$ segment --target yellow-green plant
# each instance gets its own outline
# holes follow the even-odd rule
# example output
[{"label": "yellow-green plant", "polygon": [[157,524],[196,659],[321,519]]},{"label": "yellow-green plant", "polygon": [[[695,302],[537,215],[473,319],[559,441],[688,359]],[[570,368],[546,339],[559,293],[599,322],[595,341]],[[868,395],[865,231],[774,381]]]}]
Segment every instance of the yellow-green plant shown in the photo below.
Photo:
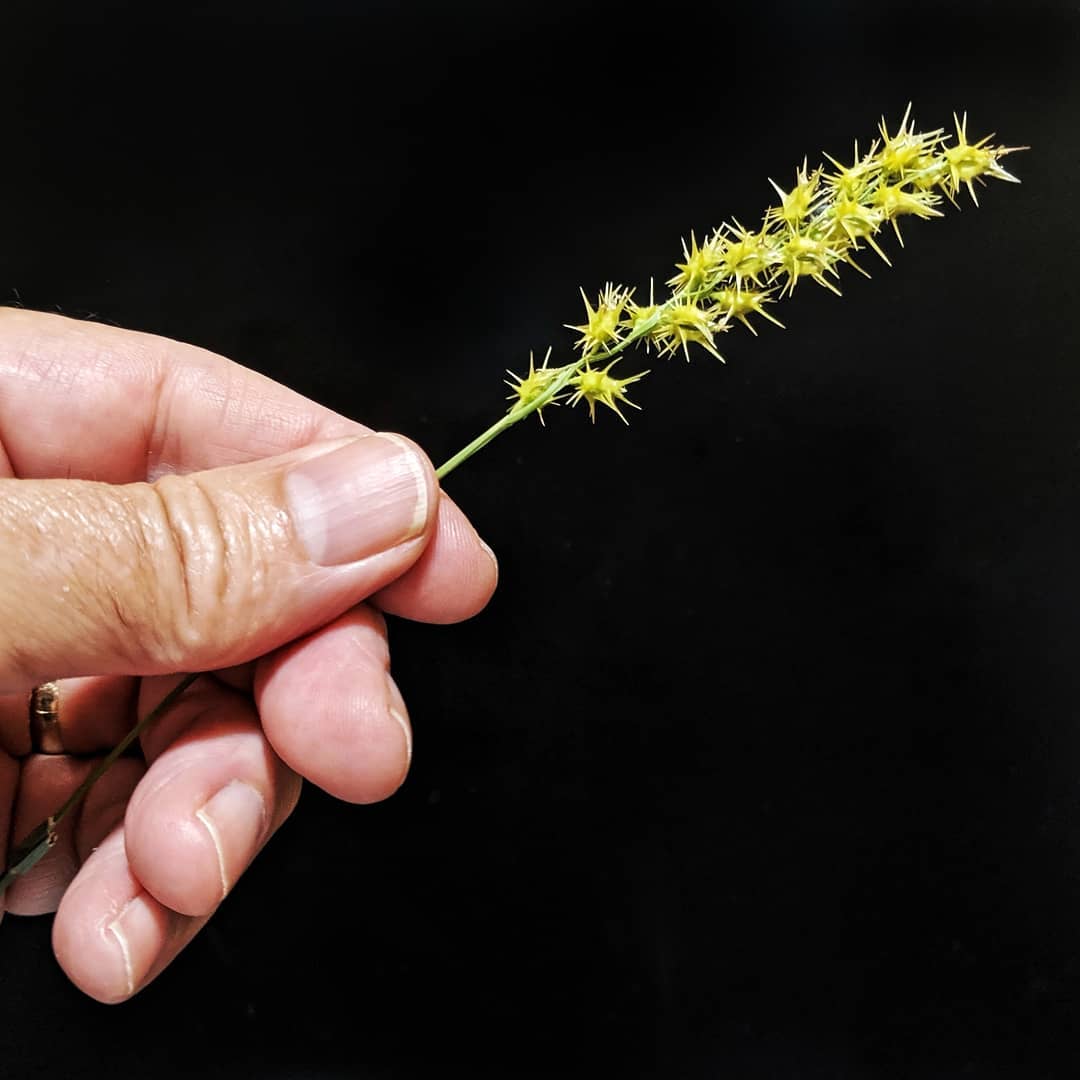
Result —
[{"label": "yellow-green plant", "polygon": [[[504,416],[435,470],[441,479],[512,425],[534,412],[542,420],[546,406],[584,404],[594,422],[599,404],[626,420],[620,406],[636,407],[626,390],[649,372],[618,376],[612,370],[634,344],[665,358],[680,353],[689,361],[691,346],[701,347],[722,361],[716,340],[737,322],[756,334],[752,319],[761,318],[782,326],[767,308],[790,294],[804,276],[839,294],[835,280],[843,263],[866,275],[854,256],[866,248],[890,264],[876,236],[889,223],[902,247],[899,217],[937,218],[945,201],[954,205],[963,187],[977,205],[974,183],[989,178],[1020,182],[1000,165],[1000,158],[1023,147],[994,146],[988,136],[970,143],[964,118],[954,117],[955,135],[946,135],[944,128],[918,133],[911,124],[909,105],[895,133],[890,133],[883,118],[868,151],[860,157],[857,141],[850,166],[826,155],[829,164],[809,171],[805,159],[789,191],[770,180],[780,202],[768,208],[754,230],[734,221],[722,224],[699,243],[693,234],[683,242],[682,260],[667,283],[669,295],[658,303],[651,287],[648,303],[636,302],[633,289],[609,283],[599,292],[594,306],[583,290],[585,321],[566,327],[577,333],[575,358],[560,366],[550,367],[551,348],[538,368],[531,353],[528,371],[521,376],[510,372],[511,404]],[[200,674],[188,674],[104,759],[56,811],[17,846],[0,881],[0,893],[35,864],[55,842],[56,827],[98,779],[157,716],[167,709]]]},{"label": "yellow-green plant", "polygon": [[767,308],[792,293],[801,278],[808,278],[838,294],[834,280],[844,262],[868,277],[854,256],[865,248],[890,263],[876,236],[888,222],[903,247],[898,218],[909,215],[921,218],[941,217],[943,202],[955,203],[962,187],[977,205],[974,183],[987,177],[1020,182],[1000,165],[1000,158],[1023,147],[990,146],[990,135],[970,143],[965,118],[954,117],[955,137],[941,129],[918,133],[911,124],[910,104],[895,132],[890,134],[884,117],[867,152],[860,156],[857,141],[850,166],[826,155],[829,164],[809,171],[805,159],[788,191],[770,179],[780,203],[766,210],[758,227],[749,229],[736,220],[722,224],[699,243],[693,234],[683,242],[682,260],[667,283],[669,295],[658,304],[652,288],[647,303],[636,302],[633,288],[607,283],[593,305],[583,289],[585,322],[567,327],[578,332],[576,357],[562,366],[550,367],[551,349],[538,368],[532,353],[527,373],[512,376],[508,413],[437,469],[440,479],[514,423],[551,405],[584,403],[594,421],[598,404],[612,410],[626,422],[620,404],[638,408],[627,396],[627,388],[648,374],[647,370],[619,378],[612,370],[633,344],[664,357],[680,353],[690,360],[690,346],[700,346],[723,362],[716,340],[737,322],[756,334],[752,318],[762,318],[783,326]]}]

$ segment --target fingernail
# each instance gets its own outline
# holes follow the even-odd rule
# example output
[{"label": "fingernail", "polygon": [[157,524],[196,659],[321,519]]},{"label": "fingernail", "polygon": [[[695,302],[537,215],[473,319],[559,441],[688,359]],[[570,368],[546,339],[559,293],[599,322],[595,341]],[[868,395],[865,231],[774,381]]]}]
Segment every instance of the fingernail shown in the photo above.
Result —
[{"label": "fingernail", "polygon": [[412,760],[413,749],[410,725],[403,715],[392,706],[388,708],[389,716],[400,726],[404,738],[405,750],[405,771],[407,772]]},{"label": "fingernail", "polygon": [[415,451],[403,440],[393,435],[381,434],[362,437],[345,446],[297,465],[285,478],[285,488],[294,527],[312,563],[329,566],[355,561],[388,549],[421,533],[428,518],[428,491],[423,468]]},{"label": "fingernail", "polygon": [[477,537],[478,542],[481,549],[490,559],[494,570],[495,579],[498,583],[499,575],[499,565],[497,557],[491,547],[481,538]]},{"label": "fingernail", "polygon": [[142,895],[137,895],[126,904],[107,929],[111,933],[118,945],[122,961],[123,996],[130,997],[144,977],[149,966],[148,956],[151,961],[157,953],[152,944],[160,934],[160,915],[155,913]]},{"label": "fingernail", "polygon": [[241,780],[233,780],[215,794],[195,815],[203,823],[214,845],[219,869],[222,897],[226,896],[235,881],[254,856],[265,826],[266,811],[264,797],[251,785]]}]

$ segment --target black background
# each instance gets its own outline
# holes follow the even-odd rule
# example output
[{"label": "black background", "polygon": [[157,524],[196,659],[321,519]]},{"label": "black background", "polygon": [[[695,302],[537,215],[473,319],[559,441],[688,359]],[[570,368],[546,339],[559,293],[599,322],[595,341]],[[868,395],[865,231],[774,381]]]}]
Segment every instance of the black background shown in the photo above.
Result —
[{"label": "black background", "polygon": [[408,433],[442,461],[502,412],[504,367],[523,369],[530,349],[568,350],[583,288],[669,277],[683,237],[736,217],[752,223],[802,161],[866,146],[883,114],[895,126],[909,100],[922,127],[948,126],[966,108],[971,132],[1032,148],[1008,160],[1023,185],[990,184],[975,206],[905,226],[905,250],[886,236],[892,270],[868,256],[871,281],[845,272],[842,299],[806,283],[777,312],[788,326],[723,339],[726,360],[652,361],[631,426],[563,409],[510,431],[445,482],[501,557],[501,588],[486,612],[457,628],[391,623],[395,674],[410,705],[418,749],[408,783],[384,805],[349,807],[308,786],[298,810],[206,929],[163,976],[127,1005],[99,1006],[69,986],[49,952],[49,919],[6,919],[0,929],[0,1047],[4,1076],[523,1077],[804,1078],[1074,1077],[1080,1070],[1080,376],[1076,283],[1080,254],[1080,5],[1074,2],[655,4],[297,2],[61,5],[44,0],[0,13],[0,300],[173,336],[222,352],[370,425]]}]

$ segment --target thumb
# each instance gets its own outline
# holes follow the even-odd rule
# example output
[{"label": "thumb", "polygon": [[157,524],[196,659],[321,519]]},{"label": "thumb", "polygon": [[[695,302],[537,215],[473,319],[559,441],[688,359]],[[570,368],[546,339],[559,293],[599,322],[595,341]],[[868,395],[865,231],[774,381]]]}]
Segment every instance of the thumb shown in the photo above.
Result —
[{"label": "thumb", "polygon": [[249,660],[318,627],[401,575],[420,555],[432,531],[437,502],[437,481],[427,456],[402,436],[375,433],[313,445],[281,456],[185,475],[166,475],[155,482],[119,485],[77,480],[0,480],[0,690],[21,689],[47,679],[90,674],[155,674],[216,669]]}]

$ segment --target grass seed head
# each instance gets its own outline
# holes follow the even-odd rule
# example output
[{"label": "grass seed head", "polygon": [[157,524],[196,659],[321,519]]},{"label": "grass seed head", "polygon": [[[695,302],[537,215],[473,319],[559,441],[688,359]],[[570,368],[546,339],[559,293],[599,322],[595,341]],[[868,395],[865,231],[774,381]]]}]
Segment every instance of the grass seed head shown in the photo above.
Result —
[{"label": "grass seed head", "polygon": [[699,346],[722,361],[715,339],[737,321],[756,335],[753,316],[784,326],[765,306],[790,295],[801,278],[808,278],[837,294],[838,265],[845,263],[866,275],[853,256],[867,246],[890,265],[879,236],[887,222],[903,247],[898,218],[910,216],[922,219],[941,217],[943,199],[955,204],[961,186],[975,199],[974,185],[990,178],[1020,182],[1000,164],[1005,155],[1027,148],[991,145],[989,135],[972,142],[967,135],[967,117],[954,117],[955,137],[940,129],[917,131],[908,105],[895,132],[882,117],[877,136],[862,155],[856,140],[850,165],[824,154],[831,167],[809,168],[805,157],[789,190],[770,180],[780,202],[766,209],[757,228],[747,228],[736,219],[720,225],[700,243],[693,232],[682,244],[682,258],[668,282],[670,296],[658,301],[651,284],[648,304],[634,303],[629,289],[607,283],[594,306],[583,290],[586,321],[568,328],[578,331],[579,358],[561,368],[549,368],[547,356],[538,369],[531,358],[527,375],[513,376],[510,414],[525,413],[557,403],[565,385],[571,404],[585,402],[594,421],[597,403],[613,410],[625,421],[619,404],[639,407],[626,398],[625,388],[640,379],[645,372],[621,380],[610,374],[611,366],[627,347],[635,344],[668,357],[680,352],[690,361],[692,346]]}]

